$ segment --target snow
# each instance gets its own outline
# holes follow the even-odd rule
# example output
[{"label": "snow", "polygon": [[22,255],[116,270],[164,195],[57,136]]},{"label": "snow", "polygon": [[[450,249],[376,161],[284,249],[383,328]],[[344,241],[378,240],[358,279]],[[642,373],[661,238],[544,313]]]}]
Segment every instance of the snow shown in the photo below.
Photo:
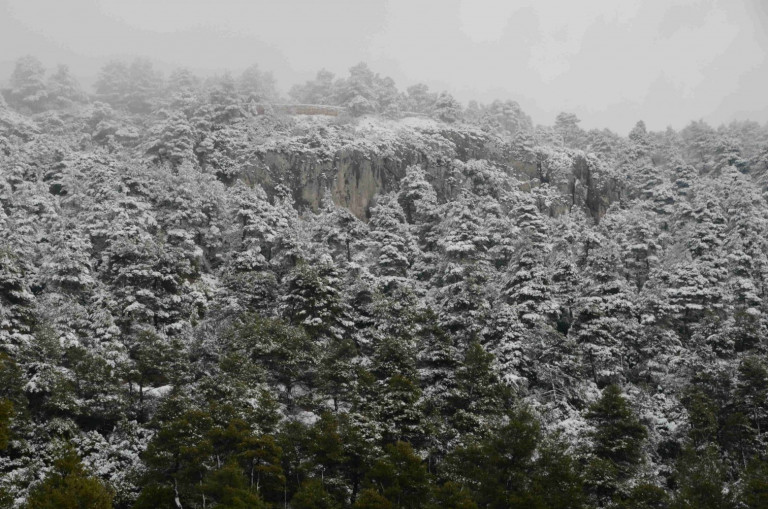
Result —
[{"label": "snow", "polygon": [[144,393],[146,397],[151,398],[161,398],[165,396],[170,393],[173,389],[173,385],[166,385],[158,387],[145,389]]}]

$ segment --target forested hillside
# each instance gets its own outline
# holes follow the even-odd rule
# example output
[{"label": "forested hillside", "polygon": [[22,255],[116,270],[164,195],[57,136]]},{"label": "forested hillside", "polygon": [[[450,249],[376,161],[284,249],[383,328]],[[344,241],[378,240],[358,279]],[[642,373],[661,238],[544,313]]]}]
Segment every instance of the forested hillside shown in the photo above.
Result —
[{"label": "forested hillside", "polygon": [[105,65],[92,92],[83,90],[65,66],[50,71],[29,56],[19,61],[0,98],[0,507],[187,508],[768,508],[768,126],[745,121],[715,128],[699,120],[678,131],[649,132],[641,120],[626,137],[607,130],[583,130],[573,114],[561,113],[551,126],[537,126],[513,101],[464,105],[421,84],[402,90],[361,63],[340,79],[325,71],[280,98],[271,74],[254,66],[241,74],[203,78],[181,69],[164,78],[145,59]]}]

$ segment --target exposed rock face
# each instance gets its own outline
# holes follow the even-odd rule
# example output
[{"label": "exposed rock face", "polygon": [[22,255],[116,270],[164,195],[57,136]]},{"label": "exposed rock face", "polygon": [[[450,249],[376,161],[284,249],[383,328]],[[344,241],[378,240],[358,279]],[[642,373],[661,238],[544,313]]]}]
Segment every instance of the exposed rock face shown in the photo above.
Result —
[{"label": "exposed rock face", "polygon": [[571,175],[569,179],[569,190],[572,197],[572,204],[583,205],[595,220],[599,220],[606,212],[610,204],[620,199],[621,188],[616,178],[603,174],[583,156],[575,156],[571,171]]},{"label": "exposed rock face", "polygon": [[326,189],[330,189],[334,202],[347,208],[360,219],[366,219],[369,205],[375,195],[397,189],[399,180],[405,175],[405,170],[408,165],[421,163],[423,159],[419,153],[415,152],[398,157],[391,157],[373,153],[367,153],[358,149],[341,149],[329,160],[319,159],[312,154],[275,152],[271,151],[261,154],[259,160],[260,164],[247,170],[241,177],[252,185],[257,183],[263,186],[270,195],[278,184],[285,184],[291,189],[298,209],[308,208],[317,211]]},{"label": "exposed rock face", "polygon": [[[536,165],[513,159],[509,145],[496,136],[475,130],[431,128],[409,132],[407,136],[389,140],[385,143],[343,144],[334,150],[319,150],[315,141],[308,143],[303,140],[295,140],[255,151],[256,161],[239,176],[250,185],[261,184],[270,196],[279,183],[291,188],[298,209],[317,210],[326,189],[330,190],[334,202],[349,209],[358,218],[366,221],[371,201],[377,194],[396,190],[409,165],[422,164],[440,200],[447,198],[451,192],[446,176],[454,159],[464,162],[474,159],[486,159],[501,166],[524,182],[524,190],[538,185]],[[578,155],[573,158],[571,172],[559,191],[572,197],[572,205],[584,206],[596,221],[604,214],[610,204],[619,198],[619,187],[614,179],[602,174],[586,157]],[[550,209],[549,214],[558,215],[568,209]]]}]

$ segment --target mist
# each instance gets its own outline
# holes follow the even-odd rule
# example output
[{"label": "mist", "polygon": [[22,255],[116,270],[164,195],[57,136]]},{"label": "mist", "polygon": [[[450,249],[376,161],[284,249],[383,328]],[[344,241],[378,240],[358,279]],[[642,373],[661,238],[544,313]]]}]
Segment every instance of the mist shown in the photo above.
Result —
[{"label": "mist", "polygon": [[422,81],[436,91],[446,90],[464,103],[474,99],[484,104],[497,99],[517,101],[536,123],[551,124],[561,110],[576,113],[583,128],[609,128],[624,135],[640,119],[651,129],[680,128],[699,118],[715,125],[745,119],[768,122],[768,95],[763,92],[768,82],[768,4],[761,0],[668,0],[662,1],[594,0],[587,3],[556,0],[460,0],[411,2],[400,0],[365,2],[341,0],[326,2],[291,0],[280,2],[176,0],[155,1],[79,0],[69,1],[1,0],[0,11],[0,82],[6,81],[17,58],[31,53],[49,67],[66,62],[87,88],[91,86],[101,66],[113,58],[149,57],[165,73],[181,65],[203,74],[241,70],[255,63],[274,74],[279,89],[284,95],[292,85],[312,78],[321,67],[343,77],[350,67],[363,60],[378,74],[392,77],[400,90]]}]

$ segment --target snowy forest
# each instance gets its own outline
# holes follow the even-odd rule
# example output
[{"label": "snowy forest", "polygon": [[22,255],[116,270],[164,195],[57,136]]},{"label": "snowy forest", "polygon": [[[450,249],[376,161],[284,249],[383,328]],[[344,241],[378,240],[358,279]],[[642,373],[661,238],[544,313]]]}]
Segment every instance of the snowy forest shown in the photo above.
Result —
[{"label": "snowy forest", "polygon": [[241,73],[202,76],[182,68],[163,76],[149,60],[113,61],[103,67],[93,87],[81,87],[67,65],[49,70],[32,56],[19,59],[0,96],[0,508],[284,508],[428,509],[521,508],[767,508],[768,491],[768,126],[745,120],[715,127],[696,119],[681,130],[650,131],[641,120],[627,134],[581,128],[578,116],[561,112],[550,125],[536,125],[514,100],[463,104],[422,84],[402,89],[361,62],[341,77],[324,70],[281,95],[271,73],[254,65]]}]

